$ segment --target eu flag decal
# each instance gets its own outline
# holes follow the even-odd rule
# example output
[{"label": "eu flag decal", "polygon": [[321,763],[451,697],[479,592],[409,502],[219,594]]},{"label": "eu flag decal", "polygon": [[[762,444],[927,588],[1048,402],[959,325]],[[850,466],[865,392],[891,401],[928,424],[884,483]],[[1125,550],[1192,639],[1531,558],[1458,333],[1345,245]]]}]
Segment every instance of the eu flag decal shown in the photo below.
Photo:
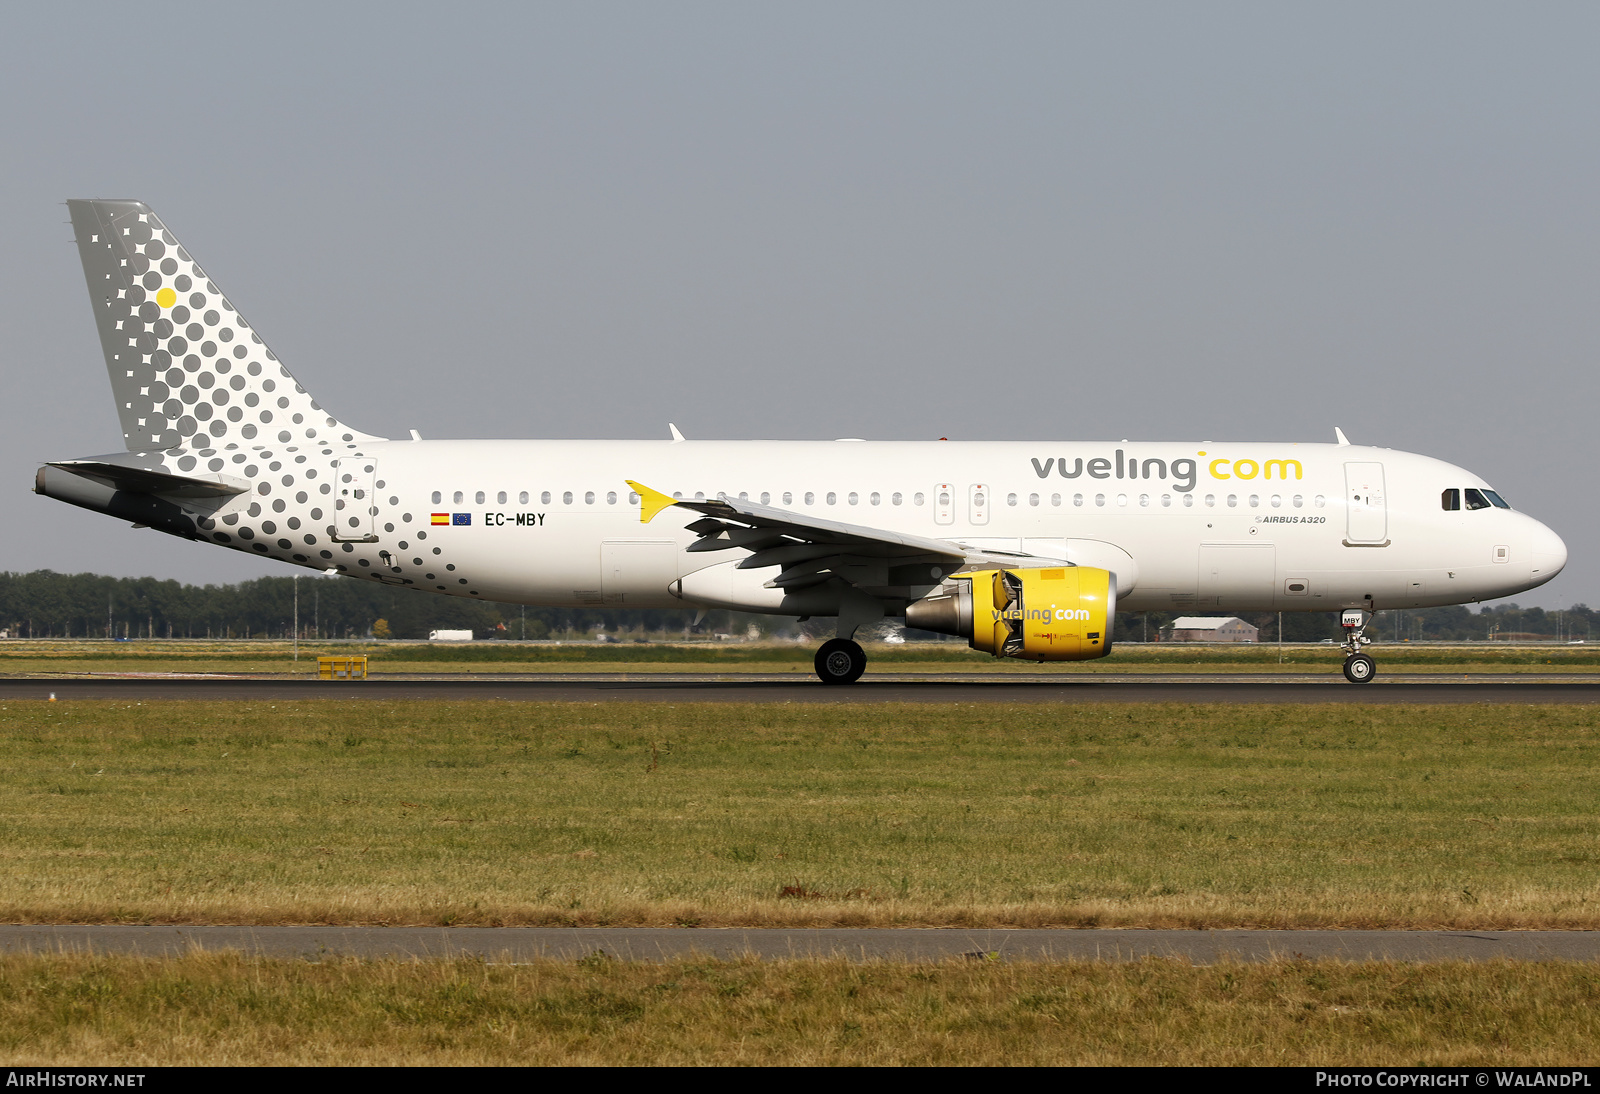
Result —
[{"label": "eu flag decal", "polygon": [[471,513],[453,513],[451,523],[454,526],[471,526]]}]

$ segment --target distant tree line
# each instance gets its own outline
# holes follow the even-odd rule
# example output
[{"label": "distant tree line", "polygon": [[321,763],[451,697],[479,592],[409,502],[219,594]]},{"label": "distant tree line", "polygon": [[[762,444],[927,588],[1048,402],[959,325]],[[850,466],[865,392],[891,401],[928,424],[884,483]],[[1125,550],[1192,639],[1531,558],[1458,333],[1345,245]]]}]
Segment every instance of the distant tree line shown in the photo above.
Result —
[{"label": "distant tree line", "polygon": [[[696,622],[696,610],[582,609],[537,608],[440,596],[363,581],[315,576],[262,578],[230,585],[189,585],[173,580],[43,572],[0,572],[0,632],[9,637],[141,638],[288,638],[295,628],[297,583],[299,634],[306,640],[378,637],[424,639],[435,629],[471,630],[475,637],[536,640],[591,637],[597,632],[623,637],[729,634],[738,637],[785,635],[821,640],[833,633],[833,620],[819,617],[798,625],[789,619],[716,611]],[[1600,614],[1581,604],[1565,609],[1522,608],[1513,603],[1483,607],[1479,612],[1460,606],[1381,613],[1368,633],[1383,641],[1558,639],[1600,639]],[[1289,642],[1314,642],[1341,636],[1338,613],[1283,613],[1283,639]],[[1156,641],[1178,612],[1118,613],[1115,633],[1117,641]],[[1260,641],[1277,642],[1279,615],[1268,612],[1241,615],[1260,630]],[[922,632],[908,632],[916,638],[941,638]]]},{"label": "distant tree line", "polygon": [[[46,570],[27,573],[0,572],[0,630],[10,637],[142,638],[288,638],[295,629],[297,588],[299,633],[303,639],[362,638],[377,632],[395,638],[425,639],[435,629],[471,630],[477,638],[538,639],[587,636],[596,630],[653,633],[686,631],[695,619],[694,611],[605,610],[532,608],[433,595],[364,581],[332,577],[268,577],[227,585],[193,585],[151,578],[118,578],[92,574],[61,574]],[[702,629],[729,627],[729,613],[715,613],[702,621]]]},{"label": "distant tree line", "polygon": [[[1600,613],[1581,603],[1565,609],[1524,608],[1512,603],[1482,606],[1477,612],[1466,606],[1456,606],[1379,612],[1366,633],[1380,642],[1558,640],[1600,640]],[[1341,639],[1340,612],[1318,613],[1285,612],[1280,615],[1284,642],[1319,642],[1328,638]],[[1169,623],[1181,615],[1222,616],[1226,612],[1182,612],[1118,613],[1116,636],[1117,641],[1158,641]],[[1244,612],[1238,616],[1258,628],[1260,642],[1278,642],[1280,614],[1274,612]]]}]

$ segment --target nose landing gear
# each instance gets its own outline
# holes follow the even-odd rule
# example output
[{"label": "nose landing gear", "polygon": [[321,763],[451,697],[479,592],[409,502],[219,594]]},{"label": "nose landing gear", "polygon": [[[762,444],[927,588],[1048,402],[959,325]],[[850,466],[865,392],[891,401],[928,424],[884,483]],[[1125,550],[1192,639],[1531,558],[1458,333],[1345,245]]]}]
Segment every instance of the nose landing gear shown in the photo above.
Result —
[{"label": "nose landing gear", "polygon": [[1360,609],[1349,609],[1343,612],[1341,622],[1345,632],[1345,639],[1342,647],[1345,652],[1343,672],[1347,680],[1352,683],[1368,683],[1375,677],[1377,670],[1376,661],[1363,651],[1363,647],[1372,641],[1362,633],[1372,618],[1372,614]]},{"label": "nose landing gear", "polygon": [[834,638],[824,643],[815,655],[814,668],[823,684],[850,684],[858,680],[864,672],[866,665],[866,655],[861,646],[851,639]]}]

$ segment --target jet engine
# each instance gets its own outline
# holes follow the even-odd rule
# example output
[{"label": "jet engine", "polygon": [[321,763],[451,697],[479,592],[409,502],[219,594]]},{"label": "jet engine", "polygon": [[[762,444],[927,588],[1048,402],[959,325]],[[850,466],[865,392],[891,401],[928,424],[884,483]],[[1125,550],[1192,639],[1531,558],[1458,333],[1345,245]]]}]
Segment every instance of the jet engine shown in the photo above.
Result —
[{"label": "jet engine", "polygon": [[1107,570],[1080,566],[1053,568],[983,570],[952,575],[938,592],[908,605],[906,617],[910,627],[967,638],[971,647],[999,656],[1038,661],[1094,660],[1111,652],[1117,578]]}]

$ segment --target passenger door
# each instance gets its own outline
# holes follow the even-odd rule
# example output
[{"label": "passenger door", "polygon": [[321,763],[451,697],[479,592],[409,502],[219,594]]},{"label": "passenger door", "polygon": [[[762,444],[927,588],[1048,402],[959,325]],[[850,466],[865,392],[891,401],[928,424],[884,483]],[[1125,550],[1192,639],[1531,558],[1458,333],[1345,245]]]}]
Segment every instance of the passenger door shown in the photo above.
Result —
[{"label": "passenger door", "polygon": [[1347,531],[1346,545],[1383,546],[1388,545],[1387,520],[1383,464],[1376,462],[1347,462],[1345,466],[1346,483]]},{"label": "passenger door", "polygon": [[376,472],[376,460],[369,457],[354,456],[334,460],[336,490],[334,531],[333,540],[344,542],[376,542],[375,525],[377,502],[374,487]]}]

